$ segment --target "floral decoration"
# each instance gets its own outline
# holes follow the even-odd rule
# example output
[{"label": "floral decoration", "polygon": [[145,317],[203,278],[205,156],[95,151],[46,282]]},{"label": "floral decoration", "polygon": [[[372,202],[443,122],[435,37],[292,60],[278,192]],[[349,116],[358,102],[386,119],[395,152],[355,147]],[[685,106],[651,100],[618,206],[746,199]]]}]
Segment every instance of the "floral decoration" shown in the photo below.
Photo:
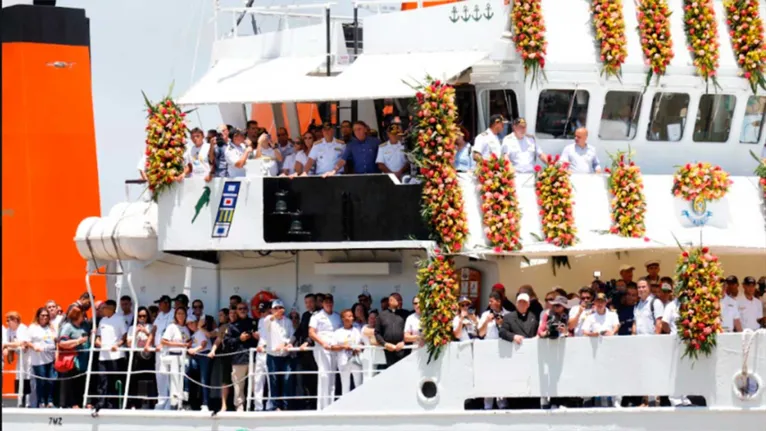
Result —
[{"label": "floral decoration", "polygon": [[721,323],[721,314],[719,302],[723,295],[722,282],[723,272],[717,256],[713,255],[707,247],[699,247],[689,250],[683,250],[678,262],[676,270],[676,285],[675,294],[679,302],[679,316],[677,322],[678,335],[685,344],[685,352],[684,357],[688,356],[693,359],[697,359],[701,353],[708,357],[716,345],[716,339],[717,333],[722,332]]},{"label": "floral decoration", "polygon": [[542,13],[541,0],[515,0],[512,7],[511,18],[513,26],[513,38],[516,49],[522,59],[525,72],[525,77],[531,74],[533,84],[543,70],[545,65],[545,58],[547,50],[547,43],[545,37],[546,29]]},{"label": "floral decoration", "polygon": [[457,110],[455,103],[455,91],[453,87],[442,82],[428,77],[426,85],[419,88],[416,97],[416,118],[413,132],[415,145],[412,154],[415,163],[419,167],[423,182],[422,197],[422,214],[431,231],[432,238],[448,252],[460,252],[468,232],[467,221],[463,206],[462,192],[458,183],[456,171],[453,164],[456,151],[456,140],[458,129],[456,124]]},{"label": "floral decoration", "polygon": [[684,0],[684,23],[688,47],[698,74],[708,83],[712,80],[715,85],[717,85],[716,75],[719,64],[719,50],[718,29],[712,0]]},{"label": "floral decoration", "polygon": [[633,152],[618,151],[615,156],[610,156],[612,160],[611,169],[607,168],[609,190],[612,196],[611,205],[611,211],[612,225],[609,232],[625,237],[639,238],[644,236],[646,231],[645,224],[645,218],[646,204],[643,192],[643,182],[640,169],[632,159]]},{"label": "floral decoration", "polygon": [[659,77],[665,74],[667,68],[674,56],[672,45],[670,18],[671,13],[666,0],[642,0],[637,3],[638,28],[641,40],[642,50],[645,58],[645,62],[649,69],[647,77],[647,86],[653,75]]},{"label": "floral decoration", "polygon": [[560,247],[567,247],[576,244],[576,228],[574,219],[572,195],[573,191],[567,162],[560,162],[560,156],[556,155],[552,159],[545,162],[544,166],[535,166],[536,178],[536,191],[540,218],[545,241]]},{"label": "floral decoration", "polygon": [[758,0],[724,0],[724,7],[732,45],[738,63],[743,72],[743,76],[749,81],[752,90],[755,94],[759,86],[766,91],[766,43],[764,39],[764,29],[763,22],[760,16]]},{"label": "floral decoration", "polygon": [[714,166],[706,162],[690,163],[679,168],[674,175],[672,192],[676,196],[692,202],[699,198],[709,201],[713,201],[723,198],[728,191],[732,183],[728,173],[719,166]]},{"label": "floral decoration", "polygon": [[750,153],[757,162],[759,163],[754,172],[754,174],[760,178],[759,181],[762,189],[764,201],[764,205],[766,205],[766,158],[759,158],[751,149]]},{"label": "floral decoration", "polygon": [[485,228],[484,232],[496,252],[507,251],[513,251],[521,249],[520,232],[521,213],[516,193],[515,178],[515,171],[508,159],[504,157],[500,158],[493,153],[489,159],[484,159],[476,168],[476,177],[479,183],[477,187],[480,193],[482,202],[481,206]]},{"label": "floral decoration", "polygon": [[600,59],[603,65],[602,70],[602,74],[606,74],[607,77],[611,76],[620,77],[622,64],[624,63],[627,56],[627,45],[625,33],[625,23],[623,13],[623,5],[622,0],[592,0],[591,8],[592,18],[596,39],[600,44]]},{"label": "floral decoration", "polygon": [[145,129],[147,134],[145,155],[146,159],[145,171],[153,200],[157,201],[161,193],[169,187],[182,176],[184,169],[185,140],[188,129],[185,120],[187,112],[183,112],[169,95],[164,97],[160,102],[153,104],[144,93],[145,102],[147,106],[147,113],[148,123]]},{"label": "floral decoration", "polygon": [[426,261],[421,261],[417,276],[417,280],[419,288],[418,294],[421,310],[421,331],[429,356],[428,361],[438,359],[442,348],[448,344],[453,338],[452,329],[452,321],[457,311],[457,295],[459,288],[454,262],[449,258],[445,256],[437,249],[434,254]]}]

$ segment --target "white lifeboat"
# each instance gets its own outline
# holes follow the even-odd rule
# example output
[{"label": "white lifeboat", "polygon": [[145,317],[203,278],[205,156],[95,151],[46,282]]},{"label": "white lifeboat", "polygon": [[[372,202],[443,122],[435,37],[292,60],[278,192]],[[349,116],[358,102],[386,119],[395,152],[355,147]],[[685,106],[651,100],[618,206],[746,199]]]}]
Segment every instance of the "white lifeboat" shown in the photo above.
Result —
[{"label": "white lifeboat", "polygon": [[158,252],[158,227],[157,204],[153,202],[125,202],[116,205],[111,209],[107,217],[90,217],[83,220],[78,226],[74,240],[78,251],[83,258],[89,260],[111,261],[118,260],[151,260]]}]

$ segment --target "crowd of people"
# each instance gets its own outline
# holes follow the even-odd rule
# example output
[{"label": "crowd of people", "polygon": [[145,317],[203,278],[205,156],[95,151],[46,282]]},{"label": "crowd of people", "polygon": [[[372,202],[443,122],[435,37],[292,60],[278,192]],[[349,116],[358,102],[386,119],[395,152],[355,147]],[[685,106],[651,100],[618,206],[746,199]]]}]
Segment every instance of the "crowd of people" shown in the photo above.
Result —
[{"label": "crowd of people", "polygon": [[[415,297],[408,311],[399,292],[381,299],[379,309],[373,308],[372,297],[365,291],[351,308],[336,313],[332,294],[311,293],[304,296],[304,312],[288,311],[280,299],[255,303],[252,307],[238,295],[230,296],[229,307],[218,310],[217,316],[207,315],[202,300],[189,301],[187,295],[162,296],[151,305],[135,307],[129,296],[92,303],[87,292],[64,310],[52,300],[36,311],[28,327],[18,312],[7,312],[2,341],[3,364],[16,362],[16,383],[24,407],[173,409],[178,408],[222,411],[322,409],[361,384],[370,373],[393,365],[422,344],[419,299]],[[634,281],[634,267],[626,264],[619,268],[620,278],[605,283],[598,279],[572,293],[556,287],[539,299],[531,285],[520,286],[513,302],[507,298],[505,285],[494,284],[485,311],[476,312],[477,298],[462,297],[452,324],[455,340],[498,339],[521,345],[528,338],[601,337],[676,333],[679,303],[673,296],[673,278],[660,276],[659,261],[645,262],[646,275]],[[766,278],[745,277],[741,283],[735,275],[725,278],[726,292],[720,303],[723,331],[734,332],[765,327]],[[694,397],[605,397],[588,399],[511,400],[490,398],[468,401],[468,408],[543,408],[592,405],[694,404]],[[363,359],[362,352],[377,348],[384,352],[385,364]]]}]

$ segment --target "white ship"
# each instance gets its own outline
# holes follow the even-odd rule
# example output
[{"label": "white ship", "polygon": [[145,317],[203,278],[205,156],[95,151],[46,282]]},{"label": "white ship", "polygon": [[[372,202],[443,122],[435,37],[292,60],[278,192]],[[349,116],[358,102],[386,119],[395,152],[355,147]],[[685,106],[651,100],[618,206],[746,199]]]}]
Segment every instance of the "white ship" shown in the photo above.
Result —
[{"label": "white ship", "polygon": [[[337,121],[355,118],[380,126],[382,99],[391,99],[402,115],[415,91],[410,85],[429,75],[455,84],[462,121],[473,137],[485,129],[490,115],[500,113],[509,118],[524,117],[546,153],[557,154],[572,140],[568,128],[573,119],[586,124],[603,163],[617,150],[633,149],[644,174],[647,238],[628,239],[608,234],[611,213],[605,175],[573,175],[575,216],[580,242],[565,250],[535,239],[541,230],[532,175],[517,175],[518,192],[522,213],[522,252],[496,253],[486,243],[473,175],[460,174],[469,232],[464,251],[454,257],[458,270],[477,270],[475,290],[484,308],[491,285],[502,282],[512,295],[521,285],[530,283],[541,293],[556,285],[573,292],[596,273],[613,274],[622,263],[638,265],[649,259],[659,259],[663,275],[673,272],[681,245],[705,244],[717,253],[727,274],[762,275],[766,269],[766,232],[763,197],[749,152],[761,153],[766,137],[763,127],[766,92],[753,93],[734,59],[721,1],[714,1],[720,40],[719,90],[710,89],[697,75],[686,47],[681,0],[668,0],[675,56],[662,79],[647,86],[634,2],[624,2],[628,54],[621,80],[601,76],[588,1],[541,0],[549,44],[544,79],[531,86],[511,40],[508,2],[492,0],[461,2],[395,12],[371,13],[355,22],[333,16],[330,4],[292,8],[218,8],[216,13],[318,17],[322,23],[249,36],[218,28],[210,70],[178,99],[184,105],[218,105],[223,122],[244,128],[249,104],[271,104],[277,126],[288,122],[291,136],[300,135],[297,103],[336,104]],[[260,430],[333,431],[545,430],[760,431],[766,429],[766,334],[720,334],[713,355],[694,361],[682,357],[684,347],[675,336],[533,339],[518,345],[489,339],[448,345],[439,359],[428,363],[426,351],[420,349],[320,411],[217,413],[179,411],[3,409],[2,425],[8,429],[125,430],[149,427],[158,430]],[[361,291],[380,298],[396,290],[408,304],[417,291],[416,264],[433,246],[419,216],[420,185],[403,183],[388,175],[285,179],[259,177],[255,167],[247,177],[205,181],[193,177],[167,191],[157,204],[129,196],[105,217],[84,219],[75,233],[74,244],[88,266],[84,278],[89,291],[91,277],[107,277],[111,297],[130,294],[136,303],[148,304],[161,295],[182,293],[203,300],[209,310],[222,308],[233,293],[247,298],[266,290],[299,312],[306,292],[333,292],[337,310],[351,306]],[[466,411],[464,401],[477,398],[636,396],[704,396],[707,407],[602,408]],[[688,204],[671,195],[675,165],[709,160],[731,173],[733,183],[727,197],[711,205],[704,223],[685,217]],[[222,232],[216,220],[224,199],[233,197],[235,210]],[[737,379],[744,371],[758,389],[745,395]],[[550,268],[565,255],[571,267]],[[346,24],[364,29],[363,39],[356,37]],[[356,3],[368,12],[379,4]],[[760,15],[766,17],[766,2],[760,1]]]}]

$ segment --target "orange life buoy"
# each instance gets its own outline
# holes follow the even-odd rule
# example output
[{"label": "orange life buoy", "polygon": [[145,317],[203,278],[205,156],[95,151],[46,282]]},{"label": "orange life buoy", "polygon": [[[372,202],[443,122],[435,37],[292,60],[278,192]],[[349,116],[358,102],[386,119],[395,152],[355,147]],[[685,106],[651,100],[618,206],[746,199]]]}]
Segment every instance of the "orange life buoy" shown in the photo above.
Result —
[{"label": "orange life buoy", "polygon": [[271,302],[277,298],[275,294],[269,291],[261,291],[252,297],[250,304],[251,313],[252,317],[256,318],[260,318],[259,305],[266,302]]}]

